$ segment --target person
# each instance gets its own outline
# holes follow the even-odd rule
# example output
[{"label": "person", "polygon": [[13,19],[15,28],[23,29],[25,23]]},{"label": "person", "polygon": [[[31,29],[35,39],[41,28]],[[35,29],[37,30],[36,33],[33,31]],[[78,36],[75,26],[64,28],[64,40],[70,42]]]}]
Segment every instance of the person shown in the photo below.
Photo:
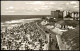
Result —
[{"label": "person", "polygon": [[55,46],[58,50],[59,48],[59,47],[57,43],[56,42],[56,46]]},{"label": "person", "polygon": [[11,41],[8,41],[8,46],[10,51],[11,45]]},{"label": "person", "polygon": [[51,42],[52,45],[54,43],[54,39],[52,37]]}]

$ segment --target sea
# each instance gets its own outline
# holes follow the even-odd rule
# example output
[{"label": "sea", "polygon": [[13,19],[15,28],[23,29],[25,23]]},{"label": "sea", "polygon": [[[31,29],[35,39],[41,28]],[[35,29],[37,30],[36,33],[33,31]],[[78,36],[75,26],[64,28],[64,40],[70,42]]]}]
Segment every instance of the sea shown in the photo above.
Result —
[{"label": "sea", "polygon": [[9,30],[10,29],[13,27],[18,26],[18,25],[27,23],[32,22],[36,20],[41,20],[42,17],[46,17],[50,15],[1,15],[1,30],[4,30],[6,26]]}]

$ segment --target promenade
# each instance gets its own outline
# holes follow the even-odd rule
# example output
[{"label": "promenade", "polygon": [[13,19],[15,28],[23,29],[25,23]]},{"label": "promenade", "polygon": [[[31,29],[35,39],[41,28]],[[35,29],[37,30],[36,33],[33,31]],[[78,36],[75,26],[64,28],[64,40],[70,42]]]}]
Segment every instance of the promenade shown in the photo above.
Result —
[{"label": "promenade", "polygon": [[58,28],[55,27],[54,29],[47,29],[47,27],[46,26],[42,26],[44,30],[50,31],[48,32],[51,33],[51,38],[55,40],[54,41],[52,45],[49,39],[49,50],[58,50],[56,47],[55,49],[56,43],[57,43],[59,47],[59,51],[60,50],[66,50],[66,46],[64,45],[62,41],[61,36],[63,32],[61,31],[68,31],[66,30],[62,30]]}]

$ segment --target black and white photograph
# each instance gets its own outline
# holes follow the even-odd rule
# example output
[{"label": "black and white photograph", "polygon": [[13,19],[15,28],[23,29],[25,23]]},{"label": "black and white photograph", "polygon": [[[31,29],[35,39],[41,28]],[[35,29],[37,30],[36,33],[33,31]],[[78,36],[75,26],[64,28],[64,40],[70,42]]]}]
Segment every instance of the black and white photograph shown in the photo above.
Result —
[{"label": "black and white photograph", "polygon": [[79,9],[79,1],[1,1],[1,50],[79,50],[79,12],[80,14]]}]

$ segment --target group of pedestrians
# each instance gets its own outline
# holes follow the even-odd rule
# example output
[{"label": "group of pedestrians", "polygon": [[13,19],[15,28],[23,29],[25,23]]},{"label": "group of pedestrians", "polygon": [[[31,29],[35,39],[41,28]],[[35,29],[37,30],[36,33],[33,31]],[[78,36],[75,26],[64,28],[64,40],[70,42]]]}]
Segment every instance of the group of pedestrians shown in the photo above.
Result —
[{"label": "group of pedestrians", "polygon": [[47,46],[48,42],[49,41],[45,40],[44,36],[46,36],[37,26],[35,23],[36,22],[29,22],[31,23],[27,23],[17,26],[18,27],[14,27],[11,29],[6,29],[5,32],[1,32],[1,49],[4,50],[45,50],[48,48],[46,48],[48,45]]}]

